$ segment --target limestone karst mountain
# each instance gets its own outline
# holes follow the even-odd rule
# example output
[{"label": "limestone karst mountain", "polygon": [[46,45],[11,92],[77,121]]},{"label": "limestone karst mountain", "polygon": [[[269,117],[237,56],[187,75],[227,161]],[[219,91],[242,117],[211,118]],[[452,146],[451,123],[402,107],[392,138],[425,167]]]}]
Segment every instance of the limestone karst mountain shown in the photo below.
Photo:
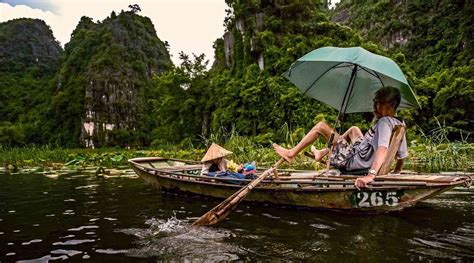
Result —
[{"label": "limestone karst mountain", "polygon": [[95,146],[120,145],[125,146],[145,143],[147,139],[147,130],[151,129],[146,111],[147,105],[146,101],[151,80],[153,76],[169,69],[172,64],[169,54],[163,42],[157,36],[150,18],[140,16],[133,12],[123,12],[117,15],[113,12],[111,16],[100,22],[93,22],[89,17],[82,17],[72,35],[71,41],[65,46],[65,53],[64,60],[56,80],[56,91],[53,98],[52,113],[62,124],[54,128],[59,131],[58,139],[67,143],[68,138],[79,140],[85,146]]}]

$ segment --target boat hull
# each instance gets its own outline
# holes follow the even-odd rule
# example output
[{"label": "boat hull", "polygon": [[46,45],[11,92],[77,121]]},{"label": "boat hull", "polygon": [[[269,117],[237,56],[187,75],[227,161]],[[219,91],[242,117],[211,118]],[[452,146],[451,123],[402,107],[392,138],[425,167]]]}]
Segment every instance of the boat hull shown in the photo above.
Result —
[{"label": "boat hull", "polygon": [[[354,213],[381,213],[400,210],[412,206],[420,201],[448,190],[464,183],[461,179],[446,183],[432,183],[420,182],[419,175],[417,182],[382,183],[370,188],[358,190],[353,185],[353,177],[324,177],[322,181],[318,176],[311,180],[290,179],[286,181],[278,180],[266,180],[256,187],[246,196],[245,201],[268,203],[279,205],[324,209]],[[141,165],[146,162],[135,162],[131,159],[131,164],[136,173],[145,181],[155,188],[171,191],[188,193],[224,199],[238,191],[243,185],[237,185],[233,182],[223,180],[219,181],[210,177],[197,175],[201,169],[196,165],[190,164],[182,166],[159,168]],[[159,162],[164,159],[158,159],[154,162]],[[293,177],[302,178],[297,176]]]}]

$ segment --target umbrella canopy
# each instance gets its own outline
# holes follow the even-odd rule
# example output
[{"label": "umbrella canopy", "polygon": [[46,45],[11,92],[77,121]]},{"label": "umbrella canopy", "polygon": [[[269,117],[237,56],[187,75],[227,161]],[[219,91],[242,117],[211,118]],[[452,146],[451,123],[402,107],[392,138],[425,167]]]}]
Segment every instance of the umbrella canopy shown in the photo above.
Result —
[{"label": "umbrella canopy", "polygon": [[343,48],[331,47],[324,47],[315,50],[298,59],[283,75],[298,87],[303,94],[325,103],[334,108],[339,110],[343,113],[368,112],[373,112],[373,99],[377,90],[386,86],[391,86],[400,90],[401,96],[401,102],[398,109],[405,109],[411,107],[420,107],[418,102],[407,80],[398,66],[394,61],[386,57],[374,54],[360,47]]}]

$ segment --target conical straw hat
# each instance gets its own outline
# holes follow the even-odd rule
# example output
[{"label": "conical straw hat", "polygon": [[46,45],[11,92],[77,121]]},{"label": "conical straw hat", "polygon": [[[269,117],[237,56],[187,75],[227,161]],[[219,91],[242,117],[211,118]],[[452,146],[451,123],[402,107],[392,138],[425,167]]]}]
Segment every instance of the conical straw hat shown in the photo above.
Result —
[{"label": "conical straw hat", "polygon": [[202,159],[201,162],[205,162],[219,158],[224,157],[228,155],[232,154],[232,152],[225,149],[217,144],[213,143],[212,144],[207,151],[205,155]]}]

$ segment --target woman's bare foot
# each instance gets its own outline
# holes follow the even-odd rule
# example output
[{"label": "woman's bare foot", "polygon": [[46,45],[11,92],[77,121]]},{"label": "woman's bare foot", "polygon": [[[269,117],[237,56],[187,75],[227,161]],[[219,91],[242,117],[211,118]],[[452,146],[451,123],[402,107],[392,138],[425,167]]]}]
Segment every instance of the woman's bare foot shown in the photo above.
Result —
[{"label": "woman's bare foot", "polygon": [[274,149],[278,155],[279,155],[283,158],[289,163],[292,163],[294,159],[294,156],[291,155],[291,151],[282,147],[275,143],[273,145]]},{"label": "woman's bare foot", "polygon": [[327,155],[328,153],[328,148],[325,148],[321,150],[317,150],[314,146],[311,146],[311,151],[313,154],[316,161],[321,161],[323,157]]}]

